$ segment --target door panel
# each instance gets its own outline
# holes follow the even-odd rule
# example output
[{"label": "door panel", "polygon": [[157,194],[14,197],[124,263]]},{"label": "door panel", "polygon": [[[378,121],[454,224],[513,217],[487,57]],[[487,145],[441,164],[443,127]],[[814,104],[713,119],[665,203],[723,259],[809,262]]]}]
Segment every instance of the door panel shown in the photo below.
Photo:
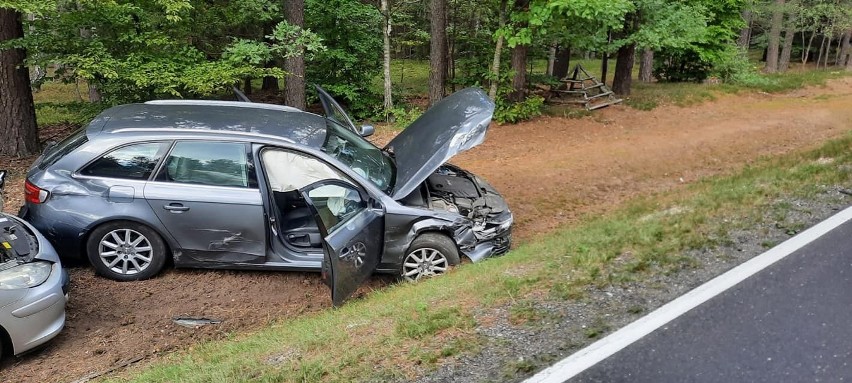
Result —
[{"label": "door panel", "polygon": [[302,194],[317,221],[323,241],[324,258],[322,270],[324,281],[331,287],[333,304],[337,307],[343,304],[373,272],[379,263],[382,253],[384,230],[384,210],[370,206],[369,198],[349,183],[337,180],[323,180],[301,189]]},{"label": "door panel", "polygon": [[240,262],[259,263],[265,261],[266,249],[266,241],[263,203],[258,189],[216,187],[159,182],[149,182],[145,187],[145,197],[160,220],[183,250],[183,254],[197,261],[222,262]]},{"label": "door panel", "polygon": [[266,258],[266,235],[262,197],[257,185],[252,163],[248,158],[248,146],[243,143],[187,140],[175,143],[154,180],[145,186],[144,194],[155,213],[166,228],[178,243],[182,251],[176,253],[175,260],[179,265],[182,257],[188,257],[194,262],[234,263],[263,263]]}]

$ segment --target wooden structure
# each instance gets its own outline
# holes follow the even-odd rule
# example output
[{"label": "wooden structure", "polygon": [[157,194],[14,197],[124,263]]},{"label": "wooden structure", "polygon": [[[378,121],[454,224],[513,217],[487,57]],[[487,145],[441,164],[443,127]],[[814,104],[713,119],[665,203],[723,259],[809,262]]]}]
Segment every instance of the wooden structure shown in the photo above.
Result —
[{"label": "wooden structure", "polygon": [[579,64],[577,64],[571,74],[564,79],[560,80],[562,84],[556,88],[551,90],[551,96],[549,101],[556,103],[564,103],[581,104],[588,110],[594,110],[622,102],[623,100],[616,97],[612,91],[604,84],[591,75]]}]

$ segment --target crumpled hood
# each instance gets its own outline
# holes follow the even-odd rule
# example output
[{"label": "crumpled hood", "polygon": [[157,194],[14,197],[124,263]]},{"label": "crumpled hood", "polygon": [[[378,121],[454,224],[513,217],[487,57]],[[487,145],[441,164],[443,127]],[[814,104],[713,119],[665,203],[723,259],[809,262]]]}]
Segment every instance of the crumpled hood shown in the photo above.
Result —
[{"label": "crumpled hood", "polygon": [[434,105],[392,140],[385,148],[394,154],[397,170],[395,186],[391,196],[398,200],[407,196],[429,177],[429,175],[455,155],[478,145],[483,142],[494,111],[495,106],[482,89],[468,88],[453,94]]}]

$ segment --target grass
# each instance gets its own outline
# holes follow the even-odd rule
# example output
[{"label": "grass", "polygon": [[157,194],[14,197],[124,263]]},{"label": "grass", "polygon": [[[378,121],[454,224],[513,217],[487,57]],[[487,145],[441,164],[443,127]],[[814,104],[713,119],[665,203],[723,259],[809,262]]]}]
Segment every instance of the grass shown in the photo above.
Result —
[{"label": "grass", "polygon": [[[413,371],[429,370],[447,358],[478,349],[486,341],[472,329],[479,320],[493,314],[490,308],[507,307],[518,323],[532,323],[544,314],[536,309],[533,300],[582,299],[582,292],[591,286],[617,285],[650,277],[656,273],[670,273],[695,267],[695,261],[684,255],[686,250],[712,247],[729,242],[728,231],[757,224],[780,196],[806,197],[822,190],[818,185],[849,185],[852,181],[852,134],[813,151],[760,161],[733,176],[703,180],[684,189],[632,201],[613,213],[587,218],[581,223],[541,236],[536,242],[523,244],[506,256],[460,267],[446,276],[416,284],[401,284],[373,292],[364,299],[352,301],[341,308],[282,321],[252,334],[233,335],[230,339],[205,343],[186,351],[173,354],[152,365],[132,370],[109,381],[155,382],[262,381],[366,381],[413,378]],[[607,331],[608,325],[602,321],[586,330],[585,337],[597,338]],[[524,372],[530,366],[522,360],[508,369]],[[279,363],[269,364],[270,356],[293,355]],[[834,161],[818,161],[828,157]]]}]

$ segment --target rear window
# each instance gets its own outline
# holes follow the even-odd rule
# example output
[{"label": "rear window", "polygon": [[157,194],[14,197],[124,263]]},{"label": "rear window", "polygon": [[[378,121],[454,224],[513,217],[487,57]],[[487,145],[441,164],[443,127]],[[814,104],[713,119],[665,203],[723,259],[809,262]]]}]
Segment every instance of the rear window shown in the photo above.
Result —
[{"label": "rear window", "polygon": [[44,153],[43,159],[38,165],[38,169],[44,169],[52,165],[65,156],[78,148],[87,142],[88,138],[86,134],[86,129],[85,127],[78,130]]}]

